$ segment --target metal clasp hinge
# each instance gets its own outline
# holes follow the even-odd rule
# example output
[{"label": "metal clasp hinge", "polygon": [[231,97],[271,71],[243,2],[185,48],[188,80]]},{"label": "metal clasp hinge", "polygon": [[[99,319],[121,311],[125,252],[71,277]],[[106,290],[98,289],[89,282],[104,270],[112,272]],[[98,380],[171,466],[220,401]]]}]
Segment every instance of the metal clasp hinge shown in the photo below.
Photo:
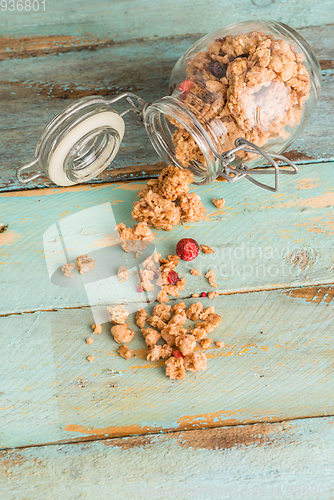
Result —
[{"label": "metal clasp hinge", "polygon": [[[293,175],[298,173],[298,167],[289,159],[282,155],[268,153],[258,146],[243,138],[237,138],[235,141],[235,148],[223,153],[222,155],[216,154],[222,162],[224,168],[216,175],[222,177],[229,182],[235,182],[244,177],[256,185],[273,192],[277,192],[279,187],[279,178],[280,174]],[[249,169],[247,165],[244,163],[236,167],[230,166],[230,163],[234,161],[236,157],[235,153],[241,150],[247,152],[263,156],[266,161],[271,165],[267,167],[261,167],[254,169]],[[270,186],[254,179],[251,174],[255,175],[268,174],[275,174],[275,179],[274,186]],[[276,159],[283,161],[289,165],[292,169],[288,169],[285,167],[280,167],[275,160]]]}]

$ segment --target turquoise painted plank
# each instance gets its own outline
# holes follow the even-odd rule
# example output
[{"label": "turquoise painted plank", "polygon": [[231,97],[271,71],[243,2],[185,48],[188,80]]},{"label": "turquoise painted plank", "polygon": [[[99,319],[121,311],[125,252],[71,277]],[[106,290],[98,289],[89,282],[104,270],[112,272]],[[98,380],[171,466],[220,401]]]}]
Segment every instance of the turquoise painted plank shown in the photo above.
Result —
[{"label": "turquoise painted plank", "polygon": [[[281,193],[275,194],[262,190],[244,179],[236,184],[220,182],[194,189],[202,198],[207,210],[206,219],[198,223],[188,223],[176,227],[170,232],[156,231],[155,246],[163,256],[175,253],[176,243],[186,235],[214,248],[216,253],[207,255],[202,254],[193,262],[180,262],[178,270],[187,280],[187,286],[180,296],[189,297],[191,293],[213,290],[203,275],[212,267],[217,277],[218,291],[224,293],[334,282],[332,233],[334,196],[334,183],[331,163],[302,166],[299,176],[286,176],[282,179]],[[8,225],[8,230],[0,235],[0,256],[1,270],[0,293],[0,314],[58,308],[78,307],[115,302],[135,303],[141,300],[136,290],[136,279],[135,275],[121,288],[117,286],[116,272],[126,256],[115,241],[115,225],[120,222],[132,225],[131,208],[143,183],[133,182],[89,187],[49,190],[41,190],[2,194],[0,198],[1,223]],[[62,266],[67,257],[71,260],[83,253],[95,253],[100,269],[96,274],[87,275],[87,282],[73,286],[76,282],[64,278],[62,282],[52,279],[53,273]],[[222,196],[227,200],[223,210],[217,210],[212,203],[213,198]],[[202,277],[189,275],[191,267],[198,267]],[[106,264],[98,252],[107,253]]]},{"label": "turquoise painted plank", "polygon": [[[213,347],[207,350],[208,366],[205,372],[188,373],[184,381],[172,381],[165,376],[163,362],[146,362],[143,338],[130,316],[130,326],[138,333],[130,344],[137,357],[126,361],[117,354],[118,344],[112,339],[109,324],[104,325],[103,334],[96,336],[91,334],[92,314],[89,308],[13,315],[0,318],[2,358],[0,369],[0,448],[24,446],[150,433],[166,430],[179,430],[285,420],[303,417],[333,415],[333,355],[332,334],[334,326],[333,301],[333,288],[311,288],[288,291],[271,291],[223,296],[212,301],[200,299],[204,306],[214,304],[223,321],[210,336],[226,344],[223,348]],[[91,335],[95,342],[89,347],[84,340]],[[91,364],[85,358],[94,354],[95,359]]]},{"label": "turquoise painted plank", "polygon": [[329,0],[323,0],[321,4],[308,0],[303,1],[293,0],[283,3],[258,0],[252,1],[242,0],[232,5],[226,1],[212,0],[209,5],[199,0],[178,2],[174,0],[152,3],[145,0],[120,0],[91,2],[80,0],[74,0],[70,3],[62,0],[56,2],[46,1],[45,12],[40,1],[40,9],[36,12],[11,12],[7,9],[2,11],[0,24],[2,33],[15,36],[54,35],[69,35],[73,37],[87,37],[89,42],[93,38],[121,41],[136,38],[149,38],[212,31],[223,25],[249,19],[272,19],[290,24],[295,27],[314,26],[334,23],[333,3]]},{"label": "turquoise painted plank", "polygon": [[[125,91],[132,91],[151,102],[167,94],[169,75],[176,61],[200,36],[190,35],[159,40],[119,44],[94,50],[75,51],[68,53],[61,52],[45,56],[20,59],[22,54],[29,55],[29,50],[17,52],[18,59],[1,61],[1,78],[0,87],[3,98],[0,104],[0,128],[2,139],[0,146],[0,190],[14,190],[51,185],[45,178],[23,186],[16,179],[16,168],[32,160],[36,143],[45,125],[73,99],[93,94],[112,95]],[[316,162],[333,159],[333,147],[331,138],[334,134],[332,89],[333,85],[334,35],[331,25],[319,28],[303,28],[300,32],[310,42],[318,57],[322,62],[324,83],[322,96],[311,122],[301,136],[292,146],[289,156],[298,163]],[[126,132],[120,151],[111,167],[92,183],[99,183],[115,180],[149,177],[161,166],[160,159],[153,149],[142,125],[137,124],[131,117],[126,117]],[[124,110],[124,105],[119,105],[118,110]]]},{"label": "turquoise painted plank", "polygon": [[1,495],[4,500],[33,500],[46,497],[51,500],[81,498],[140,500],[180,499],[185,500],[251,499],[266,500],[281,498],[287,500],[308,499],[332,500],[334,491],[333,464],[334,418],[297,420],[292,422],[183,432],[109,440],[87,443],[9,450],[0,453],[0,475]]}]

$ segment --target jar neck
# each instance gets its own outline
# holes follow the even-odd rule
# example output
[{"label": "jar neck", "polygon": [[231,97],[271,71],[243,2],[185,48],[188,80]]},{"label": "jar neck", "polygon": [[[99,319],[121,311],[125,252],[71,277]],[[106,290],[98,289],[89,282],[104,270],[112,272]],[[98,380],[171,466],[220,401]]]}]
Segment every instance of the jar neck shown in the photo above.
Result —
[{"label": "jar neck", "polygon": [[[221,163],[215,156],[212,150],[212,145],[217,149],[218,138],[210,128],[197,115],[196,110],[191,108],[180,97],[165,97],[156,101],[145,109],[143,114],[143,118],[147,133],[154,148],[163,160],[168,164],[172,164],[180,168],[186,168],[192,172],[194,176],[194,183],[202,185],[207,184],[215,180],[220,169]],[[203,162],[195,161],[191,161],[186,165],[182,165],[178,158],[182,154],[181,150],[176,152],[173,140],[173,135],[178,128],[178,133],[185,132],[185,137],[190,135],[188,148],[194,147],[194,140],[203,155]],[[187,146],[185,138],[185,148]]]}]

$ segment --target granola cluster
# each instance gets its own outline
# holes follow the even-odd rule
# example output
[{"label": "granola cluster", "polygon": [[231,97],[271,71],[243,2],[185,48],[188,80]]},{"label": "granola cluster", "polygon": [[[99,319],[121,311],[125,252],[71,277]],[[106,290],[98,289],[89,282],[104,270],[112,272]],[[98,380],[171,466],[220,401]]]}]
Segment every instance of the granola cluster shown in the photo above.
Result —
[{"label": "granola cluster", "polygon": [[200,198],[196,193],[189,193],[190,184],[193,180],[193,174],[186,170],[181,169],[175,166],[167,166],[162,172],[157,179],[153,179],[149,180],[146,187],[139,192],[140,200],[133,204],[132,216],[134,220],[145,222],[150,226],[168,231],[174,226],[183,221],[198,221],[204,217],[205,210]]},{"label": "granola cluster", "polygon": [[[77,265],[79,273],[82,274],[86,273],[95,268],[95,260],[90,257],[86,254],[82,254],[84,255],[79,255],[77,258]],[[71,278],[75,277],[74,276],[72,272],[73,271],[75,267],[75,263],[64,263],[61,269],[65,277]]]},{"label": "granola cluster", "polygon": [[118,231],[121,242],[122,247],[124,251],[129,253],[134,252],[140,252],[146,249],[148,245],[152,242],[155,236],[145,222],[141,222],[134,225],[133,229],[128,227],[123,223],[118,224],[115,229],[115,231]]},{"label": "granola cluster", "polygon": [[77,264],[80,275],[86,273],[95,268],[95,260],[90,257],[86,254],[85,255],[81,255],[77,257]]},{"label": "granola cluster", "polygon": [[163,303],[168,301],[168,295],[175,297],[179,297],[179,290],[184,290],[186,282],[185,278],[179,278],[174,284],[170,278],[171,274],[175,273],[176,274],[175,269],[179,262],[179,257],[176,255],[169,255],[167,259],[160,259],[160,275],[158,280],[156,284],[162,288],[158,295],[157,299],[159,303]]},{"label": "granola cluster", "polygon": [[[221,322],[221,317],[215,311],[213,306],[204,309],[202,304],[199,302],[192,304],[187,310],[185,303],[182,301],[172,307],[165,304],[156,305],[154,309],[151,317],[147,317],[143,309],[139,310],[136,316],[136,323],[140,327],[148,347],[147,356],[147,361],[157,361],[160,359],[166,359],[166,375],[172,379],[185,379],[186,370],[195,372],[206,369],[207,361],[205,354],[195,351],[198,342],[205,340],[205,342],[200,346],[206,349],[210,347],[213,342],[208,336]],[[192,328],[186,328],[184,325],[187,320],[195,321],[202,320]],[[145,320],[152,326],[156,328],[142,328],[145,324]],[[162,339],[166,344],[160,345],[156,343]]]},{"label": "granola cluster", "polygon": [[[286,139],[290,133],[288,129],[299,123],[303,106],[310,94],[310,78],[304,62],[304,54],[296,53],[293,46],[281,39],[277,39],[272,35],[255,31],[249,33],[219,38],[210,44],[208,50],[197,53],[189,63],[187,69],[187,79],[179,85],[183,100],[195,113],[204,126],[208,126],[220,140],[220,153],[233,148],[235,139],[243,137],[259,146],[265,145],[269,140],[279,138]],[[169,120],[177,126],[172,138],[175,148],[175,156],[183,167],[187,167],[191,161],[205,163],[201,150],[189,132],[178,123]],[[236,155],[243,160],[252,158],[251,153],[240,152]]]},{"label": "granola cluster", "polygon": [[[166,360],[166,375],[172,379],[184,379],[187,370],[194,372],[205,370],[207,365],[207,358],[204,353],[197,352],[198,348],[208,349],[214,341],[207,336],[221,323],[221,316],[216,313],[213,305],[204,309],[200,302],[191,304],[187,310],[185,302],[176,302],[172,307],[166,304],[156,304],[150,317],[145,309],[139,309],[135,318],[136,324],[140,329],[147,347],[146,357],[148,361]],[[129,359],[133,356],[133,352],[126,344],[130,342],[135,335],[135,331],[129,328],[129,323],[124,323],[129,313],[122,305],[114,308],[108,308],[110,315],[110,322],[115,324],[110,328],[114,339],[120,346],[117,352],[125,359]],[[93,324],[94,333],[100,333],[102,329],[101,325]],[[195,323],[192,328],[186,327],[185,323],[190,320]],[[216,346],[223,347],[224,343],[217,341]],[[93,344],[93,339],[86,339],[87,344]],[[93,361],[95,356],[90,356],[88,360]],[[150,324],[148,328],[145,323]]]}]

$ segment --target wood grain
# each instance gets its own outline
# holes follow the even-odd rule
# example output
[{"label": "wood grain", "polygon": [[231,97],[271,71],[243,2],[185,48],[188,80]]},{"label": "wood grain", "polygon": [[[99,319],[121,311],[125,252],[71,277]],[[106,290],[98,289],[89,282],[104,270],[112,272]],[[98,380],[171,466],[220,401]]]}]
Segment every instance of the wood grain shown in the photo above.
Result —
[{"label": "wood grain", "polygon": [[131,39],[156,38],[193,33],[204,33],[216,30],[221,26],[249,19],[272,19],[287,23],[294,27],[320,26],[334,23],[334,14],[333,3],[329,0],[323,0],[320,5],[310,0],[305,0],[301,6],[299,0],[292,0],[282,6],[280,2],[257,0],[240,0],[232,6],[226,1],[221,2],[213,1],[208,5],[200,0],[177,2],[173,0],[152,3],[145,0],[115,0],[111,3],[107,0],[98,0],[93,3],[86,0],[74,0],[69,3],[64,0],[55,2],[47,1],[45,13],[40,6],[39,12],[11,12],[7,9],[2,11],[0,25],[2,34],[18,37],[23,35],[26,37],[39,35],[53,37],[64,36],[72,38],[74,44],[77,38],[85,38],[90,41],[107,39],[119,42]]},{"label": "wood grain", "polygon": [[[221,296],[213,301],[200,299],[205,306],[214,305],[223,322],[209,336],[226,344],[223,348],[212,347],[206,351],[209,366],[205,372],[188,373],[184,381],[171,381],[164,375],[164,361],[149,363],[145,357],[145,345],[141,334],[130,316],[130,326],[138,333],[129,345],[137,356],[126,361],[117,354],[118,346],[111,337],[109,324],[105,324],[101,335],[92,335],[93,314],[89,308],[9,315],[0,318],[2,357],[0,372],[0,413],[1,417],[0,444],[2,448],[72,441],[82,441],[170,430],[181,430],[262,422],[271,422],[302,417],[333,415],[334,408],[331,396],[333,384],[333,348],[331,340],[334,325],[333,302],[324,298],[332,295],[332,290],[321,288],[311,297],[291,291],[273,291]],[[89,347],[84,340],[92,336],[95,342]],[[87,355],[95,355],[94,362],[88,363]],[[195,301],[187,299],[187,305]]]},{"label": "wood grain", "polygon": [[[215,254],[201,255],[193,262],[180,262],[178,270],[187,280],[187,286],[180,296],[189,297],[191,293],[213,290],[203,275],[210,269],[215,270],[219,292],[226,294],[264,289],[283,288],[334,282],[334,250],[331,242],[333,233],[334,182],[331,163],[305,166],[297,176],[286,176],[282,180],[281,193],[275,194],[260,189],[245,180],[236,185],[220,182],[194,189],[202,198],[207,210],[206,219],[198,223],[187,223],[176,227],[169,233],[156,230],[155,246],[163,256],[175,253],[176,242],[187,235],[214,248]],[[98,187],[82,186],[64,189],[50,189],[0,194],[1,222],[9,228],[0,235],[1,280],[0,285],[0,314],[86,306],[95,303],[138,303],[137,282],[135,275],[122,288],[118,288],[117,268],[124,264],[124,253],[116,243],[114,228],[120,221],[132,226],[131,214],[132,204],[137,199],[137,192],[143,184],[139,182],[105,184]],[[63,282],[51,281],[53,274],[67,259],[72,260],[84,253],[95,256],[100,267],[87,283],[63,278]],[[227,202],[220,211],[212,203],[212,199],[223,196]],[[189,271],[196,264],[202,277],[191,276]],[[100,256],[99,251],[106,255],[106,261]],[[136,261],[127,265],[138,267]]]},{"label": "wood grain", "polygon": [[102,499],[119,498],[123,500],[170,499],[181,498],[187,500],[245,499],[268,500],[275,498],[283,498],[287,500],[306,498],[332,500],[334,487],[333,468],[334,421],[332,416],[320,419],[307,419],[268,424],[259,424],[197,431],[175,432],[163,435],[140,436],[87,443],[6,450],[0,453],[0,480],[2,499],[7,500],[33,500],[47,496],[51,499],[96,498]]},{"label": "wood grain", "polygon": [[[0,94],[2,98],[0,105],[0,129],[2,136],[0,147],[1,167],[0,190],[4,191],[49,186],[50,182],[45,177],[23,187],[16,179],[16,169],[33,158],[36,142],[47,123],[72,100],[89,95],[115,95],[125,91],[132,91],[151,102],[169,93],[168,82],[171,71],[178,58],[198,39],[200,35],[187,35],[179,37],[114,44],[102,43],[88,47],[68,44],[64,47],[56,38],[51,38],[49,44],[45,38],[30,40],[12,40],[8,51],[4,51],[11,59],[1,61]],[[332,114],[332,99],[334,47],[333,29],[330,25],[318,28],[304,28],[299,31],[309,41],[317,56],[322,62],[324,82],[322,96],[311,122],[301,136],[292,146],[289,157],[298,163],[310,163],[333,159],[333,146],[331,138],[334,133],[332,121],[326,118]],[[126,121],[126,133],[120,150],[111,167],[92,183],[102,183],[113,180],[151,177],[161,169],[161,160],[154,151],[143,127],[130,117]],[[35,47],[45,47],[37,54],[28,52]],[[31,57],[22,59],[22,53]],[[3,47],[8,49],[6,38]],[[117,106],[121,112],[125,107]],[[51,54],[47,54],[46,46]]]}]

